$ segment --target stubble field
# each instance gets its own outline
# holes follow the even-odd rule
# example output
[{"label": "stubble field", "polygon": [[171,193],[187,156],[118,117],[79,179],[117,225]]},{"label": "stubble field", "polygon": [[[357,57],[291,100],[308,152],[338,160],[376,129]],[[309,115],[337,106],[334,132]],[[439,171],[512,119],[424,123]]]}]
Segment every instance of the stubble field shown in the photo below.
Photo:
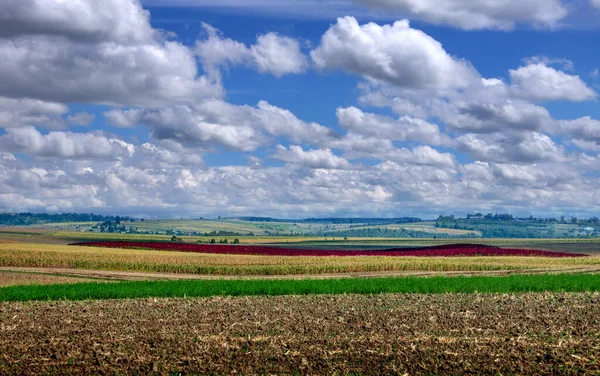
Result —
[{"label": "stubble field", "polygon": [[536,294],[344,295],[182,299],[156,299],[67,302],[0,303],[0,373],[5,374],[203,374],[207,373],[226,374],[325,374],[536,374],[599,373],[600,347],[600,293],[537,293]]}]

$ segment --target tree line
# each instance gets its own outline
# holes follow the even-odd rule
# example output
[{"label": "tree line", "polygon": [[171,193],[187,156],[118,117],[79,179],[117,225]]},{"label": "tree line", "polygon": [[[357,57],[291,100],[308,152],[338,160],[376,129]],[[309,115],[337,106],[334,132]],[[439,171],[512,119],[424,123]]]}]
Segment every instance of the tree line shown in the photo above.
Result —
[{"label": "tree line", "polygon": [[120,223],[120,221],[126,221],[131,219],[129,217],[113,216],[107,216],[89,213],[90,214],[70,213],[55,214],[41,213],[0,213],[0,225],[11,226],[23,226],[50,223],[83,222],[109,222]]}]

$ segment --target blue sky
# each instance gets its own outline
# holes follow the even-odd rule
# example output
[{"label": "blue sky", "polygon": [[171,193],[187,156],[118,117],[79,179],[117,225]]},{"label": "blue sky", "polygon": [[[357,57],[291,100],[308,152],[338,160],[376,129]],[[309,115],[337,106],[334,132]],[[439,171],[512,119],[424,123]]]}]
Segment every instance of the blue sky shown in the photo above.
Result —
[{"label": "blue sky", "polygon": [[260,215],[297,217],[318,216],[390,216],[499,211],[522,215],[598,215],[600,201],[595,192],[600,181],[599,36],[600,4],[595,0],[498,0],[488,1],[340,0],[329,2],[310,0],[272,2],[257,0],[124,0],[64,2],[28,0],[0,4],[0,111],[0,211],[77,211],[154,216]]}]

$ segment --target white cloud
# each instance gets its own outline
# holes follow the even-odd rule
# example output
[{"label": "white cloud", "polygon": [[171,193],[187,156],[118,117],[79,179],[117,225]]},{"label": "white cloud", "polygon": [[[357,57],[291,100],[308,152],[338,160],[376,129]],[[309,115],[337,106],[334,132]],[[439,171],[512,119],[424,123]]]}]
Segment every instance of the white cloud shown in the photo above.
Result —
[{"label": "white cloud", "polygon": [[[266,142],[263,135],[253,127],[249,120],[244,120],[239,116],[246,111],[242,108],[237,108],[224,102],[214,101],[216,102],[205,102],[200,109],[187,106],[168,107],[151,110],[142,110],[138,122],[148,126],[151,130],[151,135],[158,140],[173,141],[187,147],[201,147],[207,149],[218,146],[224,146],[228,148],[245,151],[253,151]],[[224,112],[217,113],[220,109]]]},{"label": "white cloud", "polygon": [[141,169],[171,169],[175,167],[200,167],[204,164],[202,156],[199,151],[189,150],[180,150],[172,151],[150,143],[144,143],[137,149],[133,160],[129,163]]},{"label": "white cloud", "polygon": [[579,76],[566,74],[551,67],[539,63],[537,64],[531,64],[509,72],[512,82],[511,88],[516,95],[535,100],[560,100],[579,101],[592,100],[596,98],[597,94],[584,83]]},{"label": "white cloud", "polygon": [[600,0],[590,0],[590,4],[594,7],[600,9]]},{"label": "white cloud", "polygon": [[0,128],[12,128],[28,126],[38,126],[50,129],[60,129],[65,128],[65,124],[63,116],[69,112],[68,106],[59,103],[28,99],[17,99],[0,97]]},{"label": "white cloud", "polygon": [[321,150],[312,150],[304,151],[302,147],[295,145],[291,145],[288,150],[283,145],[278,145],[276,149],[276,153],[273,158],[287,163],[300,165],[316,169],[348,169],[351,167],[350,163],[346,160],[333,154],[331,150],[327,149]]},{"label": "white cloud", "polygon": [[140,109],[133,108],[124,110],[118,109],[114,109],[104,112],[103,114],[109,123],[114,126],[121,128],[129,128],[133,127],[140,121],[141,113]]},{"label": "white cloud", "polygon": [[509,0],[354,0],[369,7],[376,7],[409,15],[413,18],[436,24],[448,25],[468,30],[479,29],[499,29],[506,30],[513,29],[517,23],[529,23],[540,26],[553,27],[568,14],[567,10],[559,0],[527,0],[523,1]]},{"label": "white cloud", "polygon": [[125,157],[130,157],[134,151],[133,145],[124,142],[120,140],[108,138],[99,134],[87,133],[57,132],[53,132],[43,135],[34,128],[30,127],[20,128],[8,129],[6,135],[0,136],[0,145],[2,149],[12,153],[24,153],[28,155],[43,157],[55,157],[81,159],[117,159]]},{"label": "white cloud", "polygon": [[262,146],[266,145],[271,137],[286,137],[294,143],[322,144],[338,136],[332,130],[316,123],[310,123],[302,121],[289,111],[272,105],[265,101],[260,101],[256,107],[238,106],[218,100],[200,102],[193,106],[178,106],[150,109],[111,110],[104,114],[111,124],[121,127],[130,127],[136,124],[142,124],[150,128],[152,136],[157,140],[172,141],[187,147],[198,147],[209,149],[219,145],[232,149],[246,151],[253,151]]},{"label": "white cloud", "polygon": [[367,136],[383,138],[387,138],[394,141],[417,141],[434,145],[439,145],[448,144],[450,141],[449,137],[441,132],[438,126],[430,123],[424,120],[405,115],[396,120],[390,117],[366,113],[355,107],[349,107],[347,108],[338,108],[336,112],[340,126],[349,131]]},{"label": "white cloud", "polygon": [[495,29],[508,30],[522,24],[550,28],[557,26],[568,14],[567,8],[558,0],[440,0],[339,0],[333,1],[311,0],[279,0],[276,7],[272,6],[272,2],[263,0],[145,0],[144,3],[159,5],[179,5],[208,7],[213,6],[227,7],[231,11],[247,13],[254,12],[261,14],[269,13],[291,15],[303,18],[323,18],[328,19],[344,14],[364,17],[385,19],[406,17],[435,24],[446,25],[466,30],[481,29]]},{"label": "white cloud", "polygon": [[494,103],[487,103],[483,101],[456,102],[442,105],[434,110],[443,122],[454,129],[467,132],[486,133],[511,130],[538,130],[543,129],[551,124],[553,120],[550,114],[546,108],[523,101],[515,100],[505,100],[504,102]]},{"label": "white cloud", "polygon": [[299,42],[295,39],[272,32],[258,36],[256,43],[248,47],[244,44],[221,36],[218,30],[209,25],[205,24],[203,26],[208,35],[208,39],[196,41],[196,52],[200,57],[206,70],[214,77],[219,78],[220,74],[218,67],[242,64],[248,65],[260,72],[270,74],[279,77],[289,74],[298,74],[304,72],[308,66],[307,59],[301,51]]},{"label": "white cloud", "polygon": [[222,87],[199,75],[193,52],[182,44],[169,40],[150,26],[148,14],[136,0],[108,1],[99,8],[96,1],[88,0],[65,2],[27,0],[0,2],[0,13],[12,21],[8,23],[0,22],[0,30],[4,30],[0,38],[0,81],[0,95],[18,98],[30,98],[56,102],[80,102],[122,105],[153,105],[188,102],[208,97],[219,97],[223,95]]},{"label": "white cloud", "polygon": [[323,36],[318,47],[311,52],[311,57],[319,69],[340,69],[370,79],[395,85],[401,87],[421,89],[451,89],[464,87],[477,78],[477,74],[468,63],[454,58],[445,51],[440,43],[421,31],[410,28],[408,20],[398,21],[391,25],[380,25],[373,23],[360,25],[354,17],[338,18],[337,23],[331,26]]},{"label": "white cloud", "polygon": [[522,59],[528,65],[532,65],[541,64],[547,66],[557,65],[562,67],[562,69],[566,71],[570,71],[574,70],[575,63],[571,60],[564,58],[558,58],[550,57],[542,55],[533,56]]},{"label": "white cloud", "polygon": [[442,153],[426,145],[424,146],[418,146],[412,150],[400,149],[395,150],[387,154],[385,159],[398,162],[406,163],[409,165],[422,165],[437,166],[441,168],[447,168],[451,169],[457,166],[453,155],[450,153]]},{"label": "white cloud", "polygon": [[521,132],[513,133],[507,132],[505,133],[495,133],[484,135],[471,134],[471,133],[460,136],[456,139],[456,148],[461,151],[469,153],[478,160],[483,161],[502,162],[504,163],[509,162],[527,164],[544,161],[565,161],[564,151],[547,135],[536,132]]},{"label": "white cloud", "polygon": [[301,164],[289,164],[281,168],[268,167],[256,168],[241,166],[209,167],[174,165],[168,169],[160,166],[123,165],[130,160],[108,164],[98,161],[82,164],[87,168],[26,167],[12,161],[0,160],[0,207],[11,210],[42,210],[52,206],[62,210],[84,210],[118,212],[122,214],[160,212],[162,216],[179,215],[225,215],[260,214],[298,217],[329,214],[340,215],[427,215],[469,208],[509,209],[517,212],[522,209],[550,213],[560,207],[582,207],[583,212],[592,213],[600,209],[595,195],[597,180],[582,178],[579,174],[578,167],[568,163],[544,163],[527,165],[509,164],[471,163],[458,168],[387,161],[369,168],[357,169],[306,168]]},{"label": "white cloud", "polygon": [[104,41],[108,40],[123,43],[132,43],[147,42],[152,37],[153,31],[149,23],[149,12],[143,9],[136,0],[102,0],[102,7],[98,7],[96,2],[87,0],[69,1],[23,0],[4,0],[0,8],[0,36],[29,35],[35,34],[64,36],[74,40]]},{"label": "white cloud", "polygon": [[82,126],[86,126],[90,124],[95,118],[95,115],[85,112],[80,112],[75,114],[67,116],[67,120],[70,125]]},{"label": "white cloud", "polygon": [[595,144],[595,145],[600,146],[600,120],[593,119],[589,116],[585,116],[574,120],[562,120],[558,122],[558,127],[557,131],[569,135],[573,140],[578,141],[580,146]]},{"label": "white cloud", "polygon": [[280,77],[286,74],[296,74],[304,72],[307,66],[307,62],[305,57],[300,50],[298,41],[292,38],[279,35],[271,32],[267,34],[258,36],[256,45],[251,46],[251,52],[258,71],[263,72],[270,73],[277,77]]}]

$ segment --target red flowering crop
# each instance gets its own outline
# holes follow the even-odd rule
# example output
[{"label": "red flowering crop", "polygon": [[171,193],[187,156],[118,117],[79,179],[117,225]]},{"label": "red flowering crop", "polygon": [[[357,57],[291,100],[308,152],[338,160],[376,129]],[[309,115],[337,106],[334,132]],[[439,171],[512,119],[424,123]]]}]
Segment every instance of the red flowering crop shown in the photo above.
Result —
[{"label": "red flowering crop", "polygon": [[401,248],[374,250],[309,250],[305,249],[264,246],[226,245],[216,245],[181,243],[157,242],[98,241],[94,242],[77,243],[73,245],[97,247],[161,250],[171,251],[216,254],[257,255],[280,256],[397,256],[439,257],[474,256],[530,256],[553,257],[584,257],[589,255],[584,254],[523,249],[506,249],[494,246],[471,244],[455,244],[425,247]]}]

